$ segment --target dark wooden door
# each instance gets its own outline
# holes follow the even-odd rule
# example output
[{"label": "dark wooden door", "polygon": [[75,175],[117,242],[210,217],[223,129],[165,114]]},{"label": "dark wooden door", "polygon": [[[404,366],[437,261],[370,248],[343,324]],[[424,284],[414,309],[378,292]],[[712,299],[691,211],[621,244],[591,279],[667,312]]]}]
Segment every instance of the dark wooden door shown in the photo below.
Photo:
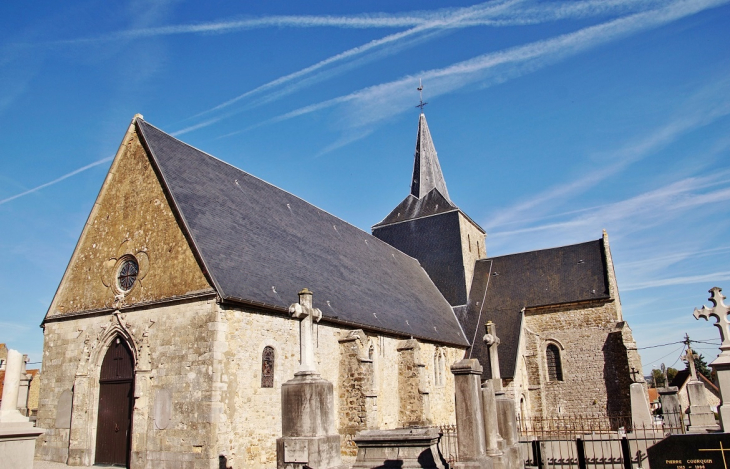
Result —
[{"label": "dark wooden door", "polygon": [[134,369],[133,358],[124,341],[117,339],[112,344],[106,354],[101,369],[95,464],[104,464],[117,465],[128,467],[131,436],[131,422],[134,388]]}]

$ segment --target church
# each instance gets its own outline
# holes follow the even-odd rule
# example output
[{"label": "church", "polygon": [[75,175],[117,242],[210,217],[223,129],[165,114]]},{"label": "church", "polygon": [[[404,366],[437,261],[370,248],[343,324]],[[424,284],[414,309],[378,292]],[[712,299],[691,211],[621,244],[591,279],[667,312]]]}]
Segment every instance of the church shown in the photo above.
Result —
[{"label": "church", "polygon": [[[478,358],[484,368],[483,379],[501,377],[506,394],[514,399],[519,418],[629,414],[631,370],[642,372],[631,331],[623,319],[607,235],[580,244],[489,258],[483,229],[451,201],[424,113],[419,118],[410,195],[367,233],[289,193],[182,142],[136,116],[129,125],[42,324],[44,332],[43,366],[37,425],[48,430],[37,442],[36,458],[75,465],[118,464],[133,468],[218,468],[222,459],[229,468],[275,468],[277,438],[281,436],[281,384],[292,378],[299,364],[299,325],[288,309],[305,290],[322,314],[313,331],[315,369],[334,385],[335,417],[343,456],[355,456],[354,434],[362,430],[455,423],[454,382],[449,366],[462,358]],[[483,339],[488,321],[496,328],[498,360],[493,360]]]}]

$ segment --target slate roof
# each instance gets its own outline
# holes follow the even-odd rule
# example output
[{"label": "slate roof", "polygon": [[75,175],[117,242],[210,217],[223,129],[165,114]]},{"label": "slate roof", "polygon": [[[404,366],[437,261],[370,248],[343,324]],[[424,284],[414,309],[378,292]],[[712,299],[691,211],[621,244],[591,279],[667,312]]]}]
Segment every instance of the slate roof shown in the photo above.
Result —
[{"label": "slate roof", "polygon": [[[690,370],[686,369],[677,372],[677,373],[668,386],[675,386],[680,389],[683,387],[690,377]],[[717,394],[719,392],[719,388],[715,384],[700,373],[697,373],[698,378],[708,387]]]},{"label": "slate roof", "polygon": [[607,275],[607,266],[604,254],[603,239],[585,243],[489,258],[477,261],[465,316],[462,325],[469,341],[473,341],[473,348],[467,351],[466,356],[479,359],[484,369],[484,378],[490,378],[491,374],[487,348],[481,339],[485,333],[484,324],[490,320],[496,324],[496,334],[500,338],[499,353],[500,371],[502,378],[514,378],[522,321],[522,308],[544,306],[591,300],[610,299]]},{"label": "slate roof", "polygon": [[182,142],[140,119],[136,119],[138,129],[193,245],[218,293],[224,300],[254,304],[281,310],[298,301],[297,292],[306,287],[314,292],[314,305],[321,309],[325,320],[462,346],[469,345],[452,309],[417,261],[376,238],[293,195]]},{"label": "slate roof", "polygon": [[451,201],[447,199],[435,188],[426,195],[420,199],[410,194],[383,220],[377,224],[372,229],[391,224],[423,217],[458,210],[458,208]]},{"label": "slate roof", "polygon": [[435,148],[425,116],[422,112],[419,118],[418,132],[415,152],[413,176],[411,186],[411,194],[415,197],[422,198],[435,188],[448,200],[450,199],[448,193]]}]

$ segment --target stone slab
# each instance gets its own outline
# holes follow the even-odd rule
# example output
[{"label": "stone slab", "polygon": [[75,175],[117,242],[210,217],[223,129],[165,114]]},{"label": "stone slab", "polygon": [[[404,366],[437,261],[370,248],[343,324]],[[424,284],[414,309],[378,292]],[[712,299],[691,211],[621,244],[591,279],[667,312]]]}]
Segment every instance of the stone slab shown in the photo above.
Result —
[{"label": "stone slab", "polygon": [[23,469],[33,469],[33,464],[36,438],[46,431],[43,429],[33,427],[32,424],[24,423],[14,424],[0,424],[0,467],[4,468]]},{"label": "stone slab", "polygon": [[172,395],[170,391],[166,389],[160,389],[155,392],[154,415],[155,429],[162,430],[167,428],[170,421],[172,410]]},{"label": "stone slab", "polygon": [[55,428],[60,429],[70,429],[71,425],[72,408],[73,394],[71,390],[67,389],[62,392],[59,398],[56,413],[56,419]]},{"label": "stone slab", "polygon": [[358,447],[357,459],[352,469],[390,468],[407,469],[444,469],[448,466],[439,455],[437,445],[440,435],[437,429],[431,427],[427,428],[408,428],[389,430],[369,430],[360,432],[353,438]]},{"label": "stone slab", "polygon": [[713,434],[683,435],[672,435],[664,439],[647,449],[649,464],[652,469],[725,469],[724,457],[730,448],[730,434],[721,433]]}]

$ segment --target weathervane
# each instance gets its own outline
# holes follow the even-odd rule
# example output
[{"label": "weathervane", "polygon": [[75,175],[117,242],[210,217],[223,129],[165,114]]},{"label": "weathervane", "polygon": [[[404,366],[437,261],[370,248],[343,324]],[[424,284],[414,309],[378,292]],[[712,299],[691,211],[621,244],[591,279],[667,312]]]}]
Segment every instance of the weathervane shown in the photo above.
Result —
[{"label": "weathervane", "polygon": [[420,77],[419,79],[419,86],[417,89],[419,92],[420,100],[420,104],[415,107],[422,109],[421,110],[422,113],[423,111],[423,107],[429,103],[423,101],[422,96],[423,87],[421,81]]}]

